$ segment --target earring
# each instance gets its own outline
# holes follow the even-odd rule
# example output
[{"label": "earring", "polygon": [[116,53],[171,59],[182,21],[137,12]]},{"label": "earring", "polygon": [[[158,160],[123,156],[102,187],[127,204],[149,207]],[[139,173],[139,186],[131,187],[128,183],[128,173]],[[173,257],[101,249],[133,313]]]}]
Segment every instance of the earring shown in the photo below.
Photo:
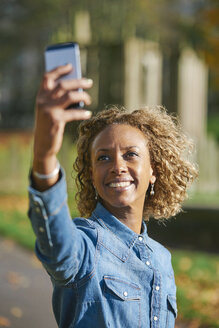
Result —
[{"label": "earring", "polygon": [[150,196],[153,196],[155,194],[154,189],[154,183],[151,183],[151,185]]},{"label": "earring", "polygon": [[93,185],[95,193],[95,200],[99,199],[98,198],[98,194],[96,189]]}]

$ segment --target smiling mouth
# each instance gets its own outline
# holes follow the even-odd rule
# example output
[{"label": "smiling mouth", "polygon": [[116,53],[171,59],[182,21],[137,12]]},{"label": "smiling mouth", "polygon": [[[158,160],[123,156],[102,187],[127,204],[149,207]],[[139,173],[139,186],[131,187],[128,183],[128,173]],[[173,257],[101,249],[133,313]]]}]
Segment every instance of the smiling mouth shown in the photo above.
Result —
[{"label": "smiling mouth", "polygon": [[124,181],[122,182],[113,182],[108,185],[109,187],[114,188],[121,188],[130,186],[132,183],[132,181]]}]

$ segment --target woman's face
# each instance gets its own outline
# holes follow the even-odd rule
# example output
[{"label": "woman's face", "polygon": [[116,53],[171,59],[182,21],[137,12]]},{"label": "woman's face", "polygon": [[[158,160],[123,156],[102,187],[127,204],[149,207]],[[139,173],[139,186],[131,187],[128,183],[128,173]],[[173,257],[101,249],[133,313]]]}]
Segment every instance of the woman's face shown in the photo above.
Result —
[{"label": "woman's face", "polygon": [[138,129],[129,125],[121,124],[112,124],[107,127],[96,136],[91,147],[91,171],[93,183],[98,193],[102,200],[104,206],[110,211],[114,213],[116,209],[127,208],[136,208],[143,210],[146,192],[150,181],[154,182],[155,178],[151,167],[147,140],[143,133]]}]

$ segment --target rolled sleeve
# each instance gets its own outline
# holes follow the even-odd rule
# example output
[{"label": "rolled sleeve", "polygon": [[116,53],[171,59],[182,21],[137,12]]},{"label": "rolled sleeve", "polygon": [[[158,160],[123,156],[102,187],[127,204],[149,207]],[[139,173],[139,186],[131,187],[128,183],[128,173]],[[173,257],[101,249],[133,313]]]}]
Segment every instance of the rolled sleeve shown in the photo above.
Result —
[{"label": "rolled sleeve", "polygon": [[86,241],[80,231],[72,221],[67,203],[67,192],[65,176],[63,169],[61,169],[60,178],[58,182],[48,190],[41,192],[38,191],[31,186],[29,188],[29,209],[28,214],[34,231],[36,236],[36,254],[48,272],[56,282],[65,285],[72,281],[77,273],[82,263],[84,256]]},{"label": "rolled sleeve", "polygon": [[[38,191],[31,186],[28,188],[29,194],[29,210],[28,215],[31,221],[33,229],[36,235],[39,249],[42,253],[46,253],[50,252],[50,248],[53,247],[52,236],[51,237],[50,225],[57,214],[56,220],[61,220],[63,223],[63,220],[71,220],[67,204],[67,190],[65,178],[65,174],[63,169],[61,169],[60,179],[54,186],[47,190],[43,192]],[[32,186],[31,176],[30,181]]]}]

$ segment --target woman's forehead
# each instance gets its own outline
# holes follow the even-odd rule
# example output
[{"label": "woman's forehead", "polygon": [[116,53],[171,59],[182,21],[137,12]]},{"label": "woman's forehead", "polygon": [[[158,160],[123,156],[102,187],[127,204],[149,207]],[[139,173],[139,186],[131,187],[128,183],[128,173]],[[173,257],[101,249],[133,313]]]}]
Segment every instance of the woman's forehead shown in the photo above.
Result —
[{"label": "woman's forehead", "polygon": [[124,148],[138,146],[143,147],[147,146],[147,139],[143,132],[141,131],[137,128],[127,124],[111,124],[103,129],[93,140],[91,149],[96,149],[101,147],[108,148],[112,147],[116,144],[119,145]]}]

